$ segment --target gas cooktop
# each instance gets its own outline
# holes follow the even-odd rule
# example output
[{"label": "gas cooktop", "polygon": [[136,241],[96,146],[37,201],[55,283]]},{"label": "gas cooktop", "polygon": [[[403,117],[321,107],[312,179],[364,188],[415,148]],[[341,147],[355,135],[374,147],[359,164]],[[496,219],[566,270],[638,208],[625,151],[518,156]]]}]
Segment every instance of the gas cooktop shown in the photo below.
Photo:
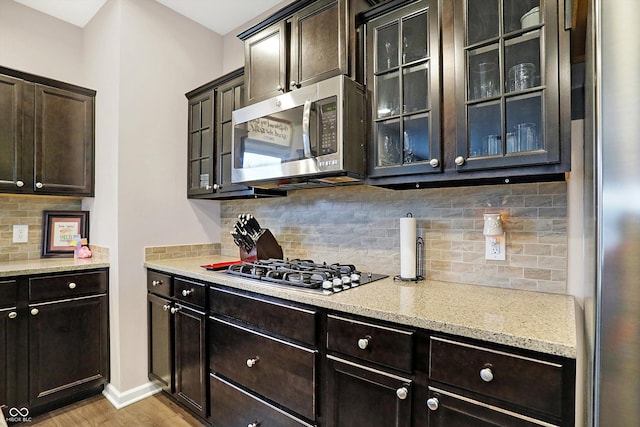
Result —
[{"label": "gas cooktop", "polygon": [[314,262],[310,260],[295,259],[289,260],[273,259],[241,263],[229,266],[225,273],[247,278],[259,280],[277,285],[290,286],[329,295],[379,280],[388,277],[387,275],[368,273],[361,273],[354,265],[337,263],[331,264]]}]

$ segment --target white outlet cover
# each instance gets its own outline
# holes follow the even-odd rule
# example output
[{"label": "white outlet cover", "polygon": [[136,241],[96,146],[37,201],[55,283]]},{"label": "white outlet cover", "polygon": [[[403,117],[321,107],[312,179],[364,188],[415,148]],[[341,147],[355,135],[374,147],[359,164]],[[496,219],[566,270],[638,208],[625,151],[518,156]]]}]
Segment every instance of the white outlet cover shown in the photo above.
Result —
[{"label": "white outlet cover", "polygon": [[28,241],[28,225],[13,225],[13,243],[27,243]]}]

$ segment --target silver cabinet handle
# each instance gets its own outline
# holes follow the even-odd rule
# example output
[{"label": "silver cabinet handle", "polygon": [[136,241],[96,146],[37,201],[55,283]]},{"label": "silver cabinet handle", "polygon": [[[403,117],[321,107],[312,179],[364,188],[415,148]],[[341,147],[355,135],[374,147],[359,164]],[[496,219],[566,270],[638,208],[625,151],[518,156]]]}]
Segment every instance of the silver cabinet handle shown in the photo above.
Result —
[{"label": "silver cabinet handle", "polygon": [[431,167],[435,168],[439,167],[440,163],[438,159],[436,158],[434,158],[430,160],[429,163]]},{"label": "silver cabinet handle", "polygon": [[24,186],[24,182],[20,180],[16,181],[15,183],[18,188],[22,188]]},{"label": "silver cabinet handle", "polygon": [[222,188],[222,185],[215,183],[214,185],[213,183],[213,188],[214,190],[218,190],[218,189]]},{"label": "silver cabinet handle", "polygon": [[300,86],[302,85],[294,80],[291,80],[293,81],[290,81],[290,89],[294,89],[302,87]]},{"label": "silver cabinet handle", "polygon": [[405,400],[408,396],[409,391],[408,391],[407,387],[402,387],[398,389],[397,388],[396,393],[397,397],[401,400]]},{"label": "silver cabinet handle", "polygon": [[369,346],[371,338],[371,336],[366,336],[364,337],[359,339],[357,343],[359,348],[363,350],[365,349]]},{"label": "silver cabinet handle", "polygon": [[185,297],[186,297],[192,294],[193,292],[193,290],[189,290],[185,289],[186,290],[182,290],[182,296]]},{"label": "silver cabinet handle", "polygon": [[71,281],[68,285],[69,288],[71,289],[75,289],[77,287],[76,283],[72,282]]},{"label": "silver cabinet handle", "polygon": [[169,304],[165,304],[165,306],[164,304],[162,308],[163,310],[164,311],[168,311],[170,307],[170,305]]},{"label": "silver cabinet handle", "polygon": [[31,315],[35,316],[38,315],[39,311],[39,309],[35,308],[34,308],[30,311]]},{"label": "silver cabinet handle", "polygon": [[276,90],[280,92],[284,92],[284,87],[282,85],[278,84],[276,88]]},{"label": "silver cabinet handle", "polygon": [[41,182],[36,182],[36,184],[35,185],[37,189],[42,189],[44,186],[45,185]]},{"label": "silver cabinet handle", "polygon": [[211,185],[207,184],[205,187],[205,191],[206,189],[207,191],[212,189],[213,187]]},{"label": "silver cabinet handle", "polygon": [[247,425],[247,427],[258,427],[262,424],[258,421],[254,421],[256,422],[253,422]]},{"label": "silver cabinet handle", "polygon": [[481,379],[485,382],[491,382],[494,378],[494,376],[491,367],[487,367],[480,370],[480,375]]},{"label": "silver cabinet handle", "polygon": [[433,397],[435,398],[429,398],[427,401],[427,406],[431,411],[435,411],[437,410],[439,406],[439,402],[437,398]]},{"label": "silver cabinet handle", "polygon": [[158,286],[163,284],[163,281],[161,280],[153,280],[152,282],[152,286]]},{"label": "silver cabinet handle", "polygon": [[465,163],[465,160],[463,156],[457,156],[454,161],[456,165],[461,166]]},{"label": "silver cabinet handle", "polygon": [[256,357],[247,359],[246,363],[247,367],[251,368],[257,364],[259,360],[259,358],[257,355]]},{"label": "silver cabinet handle", "polygon": [[170,310],[171,314],[174,314],[181,310],[180,309],[179,307],[172,307]]},{"label": "silver cabinet handle", "polygon": [[15,319],[17,316],[18,315],[17,312],[13,311],[9,313],[8,316],[9,319]]}]

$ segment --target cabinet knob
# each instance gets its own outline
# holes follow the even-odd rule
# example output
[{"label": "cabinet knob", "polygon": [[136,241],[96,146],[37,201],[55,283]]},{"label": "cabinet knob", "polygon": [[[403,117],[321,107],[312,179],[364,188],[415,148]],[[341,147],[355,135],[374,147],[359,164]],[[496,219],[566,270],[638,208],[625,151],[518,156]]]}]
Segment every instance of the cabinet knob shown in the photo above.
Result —
[{"label": "cabinet knob", "polygon": [[365,336],[364,338],[360,338],[357,343],[359,348],[363,350],[367,348],[369,346],[371,338],[370,336]]},{"label": "cabinet knob", "polygon": [[35,308],[34,308],[30,311],[31,315],[35,316],[38,315],[39,311],[39,309]]},{"label": "cabinet knob", "polygon": [[281,85],[277,85],[276,90],[280,92],[284,92],[284,87]]},{"label": "cabinet knob", "polygon": [[153,280],[152,282],[152,286],[158,286],[163,284],[163,281],[161,280]]},{"label": "cabinet knob", "polygon": [[256,422],[253,422],[247,425],[247,427],[258,427],[262,424],[258,421],[254,421]]},{"label": "cabinet knob", "polygon": [[8,316],[9,319],[15,319],[17,316],[17,312],[13,311],[9,313]]},{"label": "cabinet knob", "polygon": [[24,182],[20,180],[16,181],[15,183],[18,188],[22,188],[24,186]]},{"label": "cabinet knob", "polygon": [[426,403],[427,403],[427,407],[432,411],[436,411],[437,410],[439,406],[439,402],[437,398],[433,397],[434,398],[429,398]]},{"label": "cabinet knob", "polygon": [[182,296],[185,297],[189,296],[190,295],[193,293],[193,290],[184,289],[186,290],[182,290]]},{"label": "cabinet knob", "polygon": [[218,190],[218,189],[222,188],[222,185],[215,183],[214,185],[213,183],[213,188],[214,190]]},{"label": "cabinet knob", "polygon": [[454,161],[456,165],[460,166],[464,164],[465,162],[465,160],[463,156],[457,156]]},{"label": "cabinet knob", "polygon": [[68,285],[69,289],[75,289],[77,286],[75,282],[70,282]]},{"label": "cabinet knob", "polygon": [[255,356],[257,357],[247,359],[246,363],[247,367],[251,368],[257,364],[259,360],[259,357]]},{"label": "cabinet knob", "polygon": [[480,376],[483,381],[488,382],[486,383],[491,382],[494,378],[493,372],[492,371],[490,367],[486,367],[480,370]]},{"label": "cabinet knob", "polygon": [[164,304],[162,308],[163,308],[163,311],[165,311],[169,310],[170,306],[169,304]]},{"label": "cabinet knob", "polygon": [[212,189],[214,187],[208,184],[205,186],[205,190],[207,190],[207,191]]},{"label": "cabinet knob", "polygon": [[179,307],[172,307],[170,310],[171,314],[174,314],[181,310],[180,309]]},{"label": "cabinet knob", "polygon": [[438,159],[436,158],[434,158],[430,160],[429,163],[431,167],[435,168],[439,167],[440,163]]},{"label": "cabinet knob", "polygon": [[407,387],[402,387],[398,389],[397,388],[396,393],[397,397],[401,400],[405,400],[408,396],[409,391]]},{"label": "cabinet knob", "polygon": [[297,81],[292,80],[290,83],[290,88],[293,89],[300,88],[301,86],[301,84],[296,82]]},{"label": "cabinet knob", "polygon": [[44,184],[40,182],[36,182],[35,187],[38,189],[42,189],[44,186]]}]

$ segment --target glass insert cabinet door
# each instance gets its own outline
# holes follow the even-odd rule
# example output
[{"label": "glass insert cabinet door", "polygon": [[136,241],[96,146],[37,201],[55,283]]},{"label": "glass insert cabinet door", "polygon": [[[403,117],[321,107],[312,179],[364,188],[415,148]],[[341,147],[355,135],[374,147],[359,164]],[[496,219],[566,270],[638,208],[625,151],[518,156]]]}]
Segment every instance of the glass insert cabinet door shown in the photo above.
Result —
[{"label": "glass insert cabinet door", "polygon": [[367,33],[367,85],[372,88],[373,149],[371,153],[370,176],[383,176],[403,174],[411,172],[440,172],[439,125],[439,94],[437,81],[439,77],[438,64],[437,36],[432,36],[432,31],[437,31],[438,10],[430,5],[435,2],[422,0],[375,18],[366,23]]},{"label": "glass insert cabinet door", "polygon": [[559,161],[559,83],[557,34],[558,30],[557,5],[554,1],[536,0],[455,0],[456,58],[456,92],[458,132],[455,162],[458,170],[553,163]]}]

